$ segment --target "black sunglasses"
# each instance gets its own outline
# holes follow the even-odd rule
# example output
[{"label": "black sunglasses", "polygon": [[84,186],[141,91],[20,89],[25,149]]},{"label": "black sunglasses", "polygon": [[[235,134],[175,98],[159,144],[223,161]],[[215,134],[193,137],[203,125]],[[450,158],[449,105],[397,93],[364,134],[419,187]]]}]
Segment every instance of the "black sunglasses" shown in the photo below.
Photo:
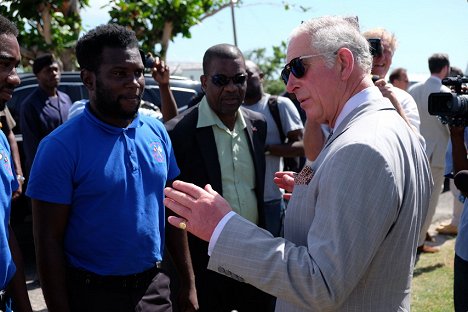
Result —
[{"label": "black sunglasses", "polygon": [[236,75],[232,77],[228,77],[225,75],[221,74],[211,75],[211,80],[213,84],[219,87],[223,87],[228,85],[231,80],[235,85],[242,85],[246,82],[247,76],[246,74],[236,74]]},{"label": "black sunglasses", "polygon": [[286,64],[281,72],[281,77],[284,83],[287,85],[289,78],[291,72],[296,78],[301,78],[304,76],[305,72],[305,68],[303,60],[309,58],[326,55],[325,54],[327,53],[320,53],[322,54],[309,55],[297,57],[293,59],[287,64]]}]

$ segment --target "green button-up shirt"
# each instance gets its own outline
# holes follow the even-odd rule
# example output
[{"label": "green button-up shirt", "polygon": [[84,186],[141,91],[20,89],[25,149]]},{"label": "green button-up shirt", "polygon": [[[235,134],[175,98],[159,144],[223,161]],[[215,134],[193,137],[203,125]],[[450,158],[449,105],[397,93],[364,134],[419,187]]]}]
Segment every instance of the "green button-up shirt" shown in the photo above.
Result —
[{"label": "green button-up shirt", "polygon": [[205,98],[200,102],[197,128],[211,126],[213,130],[221,171],[223,197],[228,201],[234,211],[243,217],[258,225],[258,216],[257,201],[255,191],[255,173],[253,161],[249,148],[248,138],[245,132],[246,124],[241,112],[238,111],[236,122],[232,131],[222,122],[216,114],[209,106]]}]

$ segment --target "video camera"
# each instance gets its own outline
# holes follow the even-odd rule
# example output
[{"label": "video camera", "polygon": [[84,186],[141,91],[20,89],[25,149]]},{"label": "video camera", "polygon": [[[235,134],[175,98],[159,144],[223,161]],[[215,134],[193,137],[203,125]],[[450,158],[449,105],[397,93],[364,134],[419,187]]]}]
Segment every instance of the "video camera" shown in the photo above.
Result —
[{"label": "video camera", "polygon": [[461,126],[465,127],[468,126],[468,88],[461,86],[468,83],[468,77],[456,76],[458,77],[447,77],[442,80],[442,84],[451,87],[454,92],[450,93],[430,93],[428,100],[428,110],[429,114],[438,116],[442,123],[451,126]]}]

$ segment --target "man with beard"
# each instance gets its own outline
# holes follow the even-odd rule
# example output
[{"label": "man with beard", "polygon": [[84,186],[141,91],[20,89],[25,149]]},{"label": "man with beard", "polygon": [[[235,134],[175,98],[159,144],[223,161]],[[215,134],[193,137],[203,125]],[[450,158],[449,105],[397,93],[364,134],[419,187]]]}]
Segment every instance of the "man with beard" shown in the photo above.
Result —
[{"label": "man with beard", "polygon": [[113,23],[97,27],[80,38],[76,47],[77,60],[81,68],[81,78],[91,97],[84,112],[54,131],[41,142],[31,173],[27,195],[33,199],[33,221],[39,277],[49,311],[172,311],[168,275],[160,268],[166,243],[177,266],[182,286],[179,304],[183,311],[194,311],[197,306],[193,275],[185,231],[165,229],[165,214],[163,202],[163,189],[168,180],[174,179],[179,173],[170,140],[162,124],[153,118],[138,114],[145,83],[143,64],[134,32]]},{"label": "man with beard", "polygon": [[[236,212],[254,224],[264,227],[263,197],[265,168],[264,149],[266,134],[266,125],[264,117],[260,114],[241,107],[246,91],[247,72],[243,55],[237,47],[227,44],[219,44],[208,48],[203,58],[203,74],[200,78],[203,89],[206,95],[199,103],[166,123],[166,127],[172,140],[177,161],[181,171],[179,179],[203,186],[208,183],[226,198]],[[189,235],[190,250],[195,275],[200,311],[272,311],[272,297],[241,281],[229,278],[206,269],[209,258],[207,253],[208,243],[192,235]]]},{"label": "man with beard", "polygon": [[[26,290],[20,249],[13,232],[9,224],[12,192],[18,189],[18,182],[14,173],[9,144],[4,134],[0,130],[0,160],[2,165],[0,167],[0,179],[1,183],[0,192],[0,311],[6,311],[6,307],[12,308],[16,311],[32,311]],[[15,25],[0,14],[0,110],[3,110],[7,101],[11,99],[14,89],[20,82],[16,69],[20,61],[20,49],[17,39],[18,31]],[[11,298],[13,298],[13,307],[11,304]]]},{"label": "man with beard", "polygon": [[68,95],[58,90],[61,75],[59,63],[52,54],[46,54],[35,59],[33,66],[33,70],[38,82],[38,87],[20,104],[20,112],[21,130],[23,137],[23,146],[25,158],[25,173],[29,174],[38,146],[41,140],[55,129],[66,121],[68,117],[68,112],[72,102]]}]

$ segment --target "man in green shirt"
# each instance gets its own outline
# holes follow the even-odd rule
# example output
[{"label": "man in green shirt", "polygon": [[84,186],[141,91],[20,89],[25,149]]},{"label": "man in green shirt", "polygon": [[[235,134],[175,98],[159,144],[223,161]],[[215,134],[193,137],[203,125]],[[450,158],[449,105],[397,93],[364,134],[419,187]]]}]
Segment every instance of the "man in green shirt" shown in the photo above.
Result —
[{"label": "man in green shirt", "polygon": [[[206,96],[200,103],[170,121],[166,125],[173,144],[174,152],[182,175],[177,178],[203,187],[208,183],[226,198],[237,213],[259,226],[264,226],[263,195],[265,166],[264,149],[266,134],[266,123],[262,115],[241,107],[245,95],[247,75],[244,58],[241,52],[237,47],[225,43],[208,48],[203,59],[203,74],[200,78]],[[255,288],[244,283],[240,280],[235,280],[207,270],[209,244],[189,234],[189,244],[196,281],[198,300],[201,311],[272,311],[273,298]]]}]

